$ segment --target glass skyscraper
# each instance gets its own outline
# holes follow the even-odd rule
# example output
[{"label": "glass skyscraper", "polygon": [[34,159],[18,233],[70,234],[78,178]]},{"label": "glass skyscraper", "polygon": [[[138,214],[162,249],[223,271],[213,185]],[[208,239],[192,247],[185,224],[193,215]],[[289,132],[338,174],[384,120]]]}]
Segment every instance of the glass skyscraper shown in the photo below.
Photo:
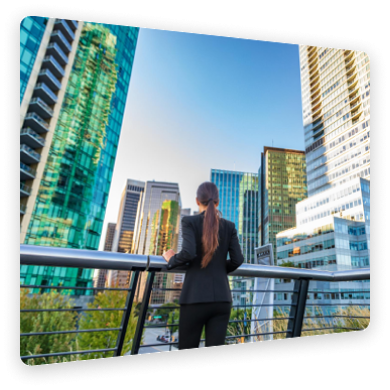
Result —
[{"label": "glass skyscraper", "polygon": [[[137,28],[48,18],[39,49],[43,54],[36,57],[21,104],[21,242],[27,244],[97,250],[99,243],[121,129],[139,29]],[[92,270],[22,266],[20,279],[27,284],[92,286]]]},{"label": "glass skyscraper", "polygon": [[269,243],[273,243],[274,259],[276,259],[276,234],[283,230],[296,226],[295,213],[295,204],[307,197],[306,168],[305,153],[302,151],[269,147],[264,147],[264,151],[261,155],[261,165],[259,171],[259,244],[264,245]]},{"label": "glass skyscraper", "polygon": [[[140,198],[144,190],[145,182],[129,179],[126,182],[125,187],[122,193],[118,216],[112,247],[111,251],[122,253],[132,253],[135,224],[137,214],[137,210]],[[108,274],[108,283],[110,287],[115,286],[122,288],[128,287],[130,278],[130,272],[126,271],[110,270]]]},{"label": "glass skyscraper", "polygon": [[[161,255],[168,249],[172,249],[177,253],[180,220],[181,204],[179,185],[174,183],[147,181],[145,185],[145,189],[141,197],[138,207],[132,253],[146,255]],[[155,289],[162,288],[171,288],[174,278],[174,273],[156,273],[153,285]],[[168,300],[173,296],[169,292],[161,291],[152,291],[151,299],[151,303],[156,304],[162,304]],[[146,273],[142,273],[135,299],[140,301],[143,295],[146,279]]]},{"label": "glass skyscraper", "polygon": [[[370,266],[370,69],[369,59],[366,53],[353,51],[310,46],[300,46],[300,57],[302,98],[309,198],[296,205],[297,224],[295,228],[277,234],[277,260],[279,265],[287,261],[296,267],[341,270]],[[327,289],[327,293],[310,295],[312,303],[320,301],[329,304],[329,310],[335,310],[345,303],[364,305],[369,304],[369,281],[356,282],[331,283],[318,289]],[[276,299],[281,303],[289,299],[285,294],[277,294]],[[311,282],[310,289],[315,290],[320,282]]]},{"label": "glass skyscraper", "polygon": [[[241,248],[243,253],[245,263],[255,263],[255,249],[258,245],[258,216],[257,212],[258,206],[258,175],[255,173],[251,173],[223,170],[211,169],[211,181],[218,187],[220,200],[218,208],[222,213],[222,217],[235,223]],[[246,291],[253,287],[253,278],[234,277],[230,277],[231,284],[235,291],[232,295],[234,304],[242,304],[249,303],[251,299],[250,295]],[[242,289],[242,292],[237,291]]]}]

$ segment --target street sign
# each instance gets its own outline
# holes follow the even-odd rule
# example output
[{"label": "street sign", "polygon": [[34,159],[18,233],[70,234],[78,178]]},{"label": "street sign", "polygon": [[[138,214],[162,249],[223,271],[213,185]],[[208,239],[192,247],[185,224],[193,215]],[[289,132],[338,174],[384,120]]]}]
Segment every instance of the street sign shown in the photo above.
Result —
[{"label": "street sign", "polygon": [[255,249],[256,259],[256,263],[260,265],[274,265],[273,248],[272,243],[271,243],[264,245]]},{"label": "street sign", "polygon": [[163,317],[161,316],[155,316],[152,318],[156,319],[160,319]]}]

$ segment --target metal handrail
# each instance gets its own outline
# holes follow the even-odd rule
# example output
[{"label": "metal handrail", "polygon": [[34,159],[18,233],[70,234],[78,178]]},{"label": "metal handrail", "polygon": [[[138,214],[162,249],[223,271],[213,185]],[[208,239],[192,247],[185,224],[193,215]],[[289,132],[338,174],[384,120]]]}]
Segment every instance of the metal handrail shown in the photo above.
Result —
[{"label": "metal handrail", "polygon": [[[185,270],[177,269],[168,270],[166,261],[160,256],[152,256],[89,250],[84,250],[67,248],[49,247],[22,244],[20,247],[20,262],[24,265],[36,265],[66,267],[101,269],[112,269],[129,271],[135,269],[149,271],[177,273],[185,273]],[[340,271],[327,271],[310,269],[303,269],[275,266],[269,266],[253,264],[242,264],[238,269],[228,275],[235,276],[260,277],[265,278],[309,279],[313,280],[334,282],[364,280],[370,279],[370,268],[365,268]]]},{"label": "metal handrail", "polygon": [[[141,344],[143,329],[163,326],[145,325],[147,311],[156,308],[168,310],[177,310],[180,306],[161,307],[157,305],[149,304],[153,284],[156,272],[185,272],[185,270],[167,270],[167,262],[160,256],[151,256],[99,251],[29,245],[22,244],[20,248],[20,263],[24,265],[39,265],[44,266],[123,270],[128,271],[134,270],[128,289],[97,288],[93,287],[30,285],[21,285],[21,288],[27,288],[77,290],[127,290],[126,304],[122,307],[116,308],[99,308],[90,307],[21,309],[21,313],[62,312],[83,312],[110,311],[123,312],[121,325],[114,328],[73,329],[66,330],[22,333],[21,337],[40,336],[45,336],[57,334],[73,334],[91,332],[102,332],[113,331],[118,332],[115,348],[62,352],[58,352],[47,354],[22,356],[21,359],[26,360],[30,359],[93,353],[113,352],[115,356],[120,356],[122,352],[127,328],[134,301],[135,292],[141,271],[149,271],[142,300],[132,345],[131,354],[138,354],[140,348],[150,347],[162,344]],[[280,320],[288,321],[286,331],[268,332],[227,336],[225,340],[280,334],[286,334],[286,338],[298,337],[304,332],[318,331],[330,329],[361,330],[356,328],[335,326],[311,329],[303,327],[308,318],[330,318],[326,325],[335,325],[331,322],[337,317],[350,318],[369,318],[363,315],[357,317],[342,314],[315,316],[305,316],[306,307],[327,306],[369,306],[369,304],[339,303],[307,303],[309,280],[331,281],[341,281],[364,280],[370,279],[370,269],[354,269],[346,271],[323,271],[274,266],[267,266],[252,264],[243,264],[230,275],[249,277],[284,278],[295,279],[293,290],[289,291],[292,295],[291,302],[280,304],[258,304],[232,305],[232,308],[277,307],[289,308],[289,314],[280,318],[273,318],[234,320],[228,323],[249,322],[263,320],[275,321]],[[177,326],[177,324],[164,324],[165,327]],[[177,342],[163,344],[166,345],[177,345]]]}]

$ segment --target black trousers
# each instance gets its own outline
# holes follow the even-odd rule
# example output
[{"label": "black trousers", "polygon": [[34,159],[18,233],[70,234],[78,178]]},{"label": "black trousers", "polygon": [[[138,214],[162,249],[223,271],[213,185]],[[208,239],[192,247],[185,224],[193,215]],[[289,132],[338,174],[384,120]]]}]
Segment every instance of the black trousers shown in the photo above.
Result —
[{"label": "black trousers", "polygon": [[185,349],[198,348],[200,342],[203,326],[205,326],[206,342],[206,347],[213,346],[224,345],[227,328],[230,317],[230,313],[232,304],[229,302],[214,302],[210,303],[206,303],[184,304],[180,305],[179,336],[179,350]]}]

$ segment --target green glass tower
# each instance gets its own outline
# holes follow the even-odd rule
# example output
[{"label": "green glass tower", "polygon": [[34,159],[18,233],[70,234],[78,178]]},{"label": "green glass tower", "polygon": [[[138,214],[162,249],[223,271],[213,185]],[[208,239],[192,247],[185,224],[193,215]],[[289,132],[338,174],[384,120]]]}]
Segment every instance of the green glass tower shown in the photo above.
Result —
[{"label": "green glass tower", "polygon": [[274,255],[274,259],[276,259],[276,234],[282,231],[296,226],[296,216],[295,207],[296,203],[307,197],[307,190],[306,167],[305,152],[296,150],[268,147],[264,147],[264,152],[261,153],[261,164],[259,172],[259,245],[264,245],[269,243],[273,243]]},{"label": "green glass tower", "polygon": [[[42,83],[37,83],[30,101],[24,102],[28,107],[23,127],[36,126],[31,117],[34,113],[46,129],[43,139],[43,148],[32,151],[40,156],[35,168],[36,174],[31,180],[22,182],[32,189],[28,195],[21,197],[26,210],[21,217],[21,242],[27,244],[97,250],[100,239],[120,134],[138,35],[138,28],[60,20],[49,20],[48,26],[51,30],[47,44],[46,55],[41,65]],[[92,286],[92,270],[39,267],[21,267],[21,278],[24,283],[37,285]],[[41,106],[48,106],[53,115],[45,119],[41,110],[34,110],[34,99],[42,99]],[[60,88],[50,88],[54,79]],[[65,63],[61,66],[60,57]]]}]

